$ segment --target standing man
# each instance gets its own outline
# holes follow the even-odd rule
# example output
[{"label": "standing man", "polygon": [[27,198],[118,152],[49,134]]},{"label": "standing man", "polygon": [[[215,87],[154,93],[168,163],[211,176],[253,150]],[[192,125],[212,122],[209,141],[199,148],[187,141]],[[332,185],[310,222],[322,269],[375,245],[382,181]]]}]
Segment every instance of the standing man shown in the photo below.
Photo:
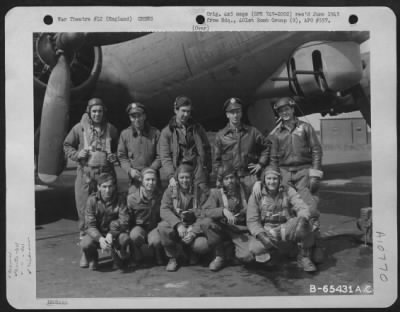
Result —
[{"label": "standing man", "polygon": [[[321,170],[322,150],[320,143],[313,127],[309,124],[300,120],[294,115],[296,102],[291,97],[283,97],[274,104],[274,108],[283,122],[270,133],[269,137],[272,142],[271,155],[271,165],[280,168],[283,185],[293,185],[302,198],[311,209],[311,218],[310,220],[317,239],[319,236],[319,212],[317,207],[319,200],[318,191],[323,174]],[[322,261],[322,251],[319,245],[318,238],[316,242],[316,247],[314,255],[316,262]]]},{"label": "standing man", "polygon": [[170,121],[168,125],[161,131],[159,146],[162,165],[165,170],[169,180],[169,185],[174,187],[178,184],[174,176],[176,169],[182,164],[191,165],[194,169],[194,184],[205,190],[207,189],[207,184],[209,179],[209,175],[212,169],[211,156],[211,148],[205,130],[200,124],[195,122],[191,117],[193,109],[192,101],[187,96],[178,96],[174,103],[174,109],[175,115]]},{"label": "standing man", "polygon": [[[88,105],[86,111],[83,115],[80,122],[73,127],[67,136],[64,141],[64,152],[70,159],[78,163],[75,185],[75,198],[79,221],[80,239],[84,236],[85,223],[85,218],[84,214],[88,196],[97,189],[96,178],[102,173],[106,172],[115,176],[114,166],[118,161],[115,153],[117,148],[118,136],[117,129],[111,124],[107,122],[105,117],[106,107],[102,100],[98,98],[93,98],[88,101]],[[87,262],[84,258],[84,253],[81,260],[85,263]]]},{"label": "standing man", "polygon": [[126,110],[129,116],[131,122],[131,126],[121,132],[118,147],[118,157],[122,167],[127,173],[130,179],[130,183],[129,194],[140,187],[141,181],[141,172],[144,168],[149,167],[157,171],[157,173],[161,165],[158,150],[158,142],[160,135],[160,131],[154,127],[151,126],[146,120],[145,108],[143,104],[136,102],[128,105]]},{"label": "standing man", "polygon": [[215,157],[216,169],[226,164],[232,164],[234,168],[237,172],[241,182],[244,183],[247,192],[251,194],[251,189],[253,185],[257,180],[257,174],[268,164],[270,147],[266,138],[256,128],[242,123],[242,101],[237,98],[230,98],[224,104],[224,110],[229,121],[225,128],[218,132],[215,139]]},{"label": "standing man", "polygon": [[87,235],[81,240],[81,244],[82,250],[86,257],[88,263],[80,262],[80,266],[84,268],[88,267],[92,270],[96,270],[98,262],[98,254],[97,249],[107,250],[111,250],[111,254],[115,265],[125,259],[120,259],[118,255],[127,255],[121,247],[127,245],[129,241],[129,236],[127,232],[121,232],[120,228],[126,228],[129,219],[126,202],[126,194],[117,192],[117,188],[115,176],[109,173],[102,173],[97,177],[98,191],[89,196],[87,203],[85,218],[86,218]]}]

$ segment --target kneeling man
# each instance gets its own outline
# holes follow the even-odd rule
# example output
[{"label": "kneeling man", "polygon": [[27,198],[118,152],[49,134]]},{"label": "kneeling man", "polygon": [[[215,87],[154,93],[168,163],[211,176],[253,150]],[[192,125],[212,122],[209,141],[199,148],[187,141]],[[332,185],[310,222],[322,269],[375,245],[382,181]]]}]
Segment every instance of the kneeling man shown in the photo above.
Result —
[{"label": "kneeling man", "polygon": [[245,192],[245,188],[240,182],[234,167],[230,164],[225,164],[219,168],[217,177],[220,187],[211,190],[209,198],[203,206],[204,214],[206,217],[203,222],[204,223],[211,219],[213,223],[204,224],[209,246],[215,249],[215,259],[209,264],[209,269],[213,271],[218,271],[224,266],[225,262],[224,246],[223,242],[228,239],[232,241],[235,247],[235,257],[240,261],[245,263],[252,261],[254,257],[249,250],[250,235],[247,228],[246,223],[247,195]]},{"label": "kneeling man", "polygon": [[80,266],[84,268],[88,267],[92,270],[96,270],[98,262],[98,253],[97,249],[110,250],[114,263],[119,262],[120,258],[125,258],[125,253],[121,250],[121,246],[125,246],[129,239],[129,235],[120,231],[120,223],[119,219],[124,220],[128,220],[126,201],[126,194],[118,193],[116,182],[114,175],[109,173],[101,173],[97,179],[97,183],[98,191],[89,196],[87,203],[85,216],[86,226],[86,234],[81,241],[81,248],[86,257],[87,262],[81,260]]},{"label": "kneeling man", "polygon": [[314,245],[314,236],[309,221],[311,215],[309,206],[303,201],[298,193],[292,187],[281,184],[281,178],[279,170],[272,167],[268,167],[263,171],[262,178],[262,196],[260,198],[253,193],[250,197],[247,212],[247,225],[250,232],[254,237],[250,242],[250,251],[255,255],[264,254],[273,248],[278,248],[277,242],[282,241],[288,241],[295,242],[299,249],[298,259],[298,264],[304,271],[313,272],[317,270],[316,266],[311,259],[312,246]]},{"label": "kneeling man", "polygon": [[157,229],[157,226],[160,220],[160,209],[161,195],[157,189],[158,179],[158,174],[156,170],[152,168],[144,168],[141,173],[141,186],[132,193],[128,195],[127,203],[128,202],[129,223],[131,244],[131,256],[136,258],[129,264],[134,267],[142,261],[143,257],[141,250],[142,245],[147,243],[149,247],[153,248],[155,255],[156,263],[160,265],[162,264],[162,247],[159,233]]}]

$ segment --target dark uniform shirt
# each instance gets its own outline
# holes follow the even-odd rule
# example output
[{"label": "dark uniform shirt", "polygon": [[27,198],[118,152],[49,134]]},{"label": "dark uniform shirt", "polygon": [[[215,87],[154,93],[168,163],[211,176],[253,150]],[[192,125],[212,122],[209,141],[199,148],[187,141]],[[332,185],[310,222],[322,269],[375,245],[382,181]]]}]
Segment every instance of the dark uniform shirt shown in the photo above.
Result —
[{"label": "dark uniform shirt", "polygon": [[146,123],[143,130],[140,134],[132,127],[128,127],[127,129],[123,130],[120,136],[118,147],[118,156],[122,168],[129,174],[131,167],[140,171],[146,167],[150,167],[157,170],[161,167],[161,161],[159,157],[158,146],[158,142],[160,135],[160,131]]},{"label": "dark uniform shirt", "polygon": [[189,125],[188,127],[183,126],[179,126],[175,129],[177,129],[179,149],[179,155],[178,164],[186,163],[194,166],[196,165],[196,159],[198,155],[194,138],[193,126]]},{"label": "dark uniform shirt", "polygon": [[225,164],[230,163],[238,172],[239,176],[245,176],[250,174],[247,166],[251,163],[258,163],[263,166],[267,165],[269,159],[270,145],[268,140],[255,128],[251,126],[242,124],[238,129],[231,127],[229,123],[225,128],[219,131],[216,136],[214,151],[215,163],[217,168]]},{"label": "dark uniform shirt", "polygon": [[127,220],[126,193],[115,194],[111,200],[106,202],[102,199],[99,191],[89,196],[87,203],[85,217],[87,230],[86,231],[88,235],[98,242],[100,238],[110,232],[115,238],[119,233],[119,229],[115,228],[111,228],[111,223],[114,221],[118,222],[121,216],[123,220]]}]

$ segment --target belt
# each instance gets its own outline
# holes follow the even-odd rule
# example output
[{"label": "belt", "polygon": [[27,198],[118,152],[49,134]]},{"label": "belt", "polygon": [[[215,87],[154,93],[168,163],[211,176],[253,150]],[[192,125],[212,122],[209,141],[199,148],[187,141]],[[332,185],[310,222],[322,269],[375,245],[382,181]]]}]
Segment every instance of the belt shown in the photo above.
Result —
[{"label": "belt", "polygon": [[280,168],[291,172],[296,172],[301,170],[306,169],[312,168],[312,165],[308,164],[304,165],[290,166],[280,165]]}]

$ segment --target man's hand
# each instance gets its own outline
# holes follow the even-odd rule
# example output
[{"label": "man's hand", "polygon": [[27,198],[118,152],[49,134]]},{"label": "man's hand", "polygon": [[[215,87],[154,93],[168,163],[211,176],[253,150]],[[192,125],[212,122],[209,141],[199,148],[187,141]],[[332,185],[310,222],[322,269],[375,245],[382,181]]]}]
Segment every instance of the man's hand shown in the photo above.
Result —
[{"label": "man's hand", "polygon": [[113,240],[112,234],[110,233],[108,233],[105,238],[106,242],[110,245],[112,244]]},{"label": "man's hand", "polygon": [[252,191],[254,195],[257,199],[261,199],[262,196],[262,192],[261,181],[256,181],[253,186],[253,187]]},{"label": "man's hand", "polygon": [[130,174],[129,172],[131,178],[134,180],[138,180],[139,181],[141,177],[141,175],[140,171],[134,168],[131,168],[130,170]]},{"label": "man's hand", "polygon": [[250,171],[251,174],[253,175],[258,173],[262,168],[261,164],[249,164],[248,167]]},{"label": "man's hand", "polygon": [[115,153],[109,153],[107,156],[107,161],[111,163],[114,163],[118,161],[118,159]]},{"label": "man's hand", "polygon": [[231,225],[235,224],[236,220],[235,214],[234,216],[228,209],[224,208],[223,211],[223,213],[227,220],[228,224],[232,224]]},{"label": "man's hand", "polygon": [[89,154],[89,150],[87,149],[83,149],[79,151],[78,155],[78,159],[85,159],[87,158]]},{"label": "man's hand", "polygon": [[176,187],[177,183],[174,177],[171,177],[169,181],[169,187]]},{"label": "man's hand", "polygon": [[187,232],[187,233],[182,239],[182,240],[184,243],[189,245],[195,238],[196,236],[196,234],[192,232]]},{"label": "man's hand", "polygon": [[180,238],[184,238],[187,234],[187,229],[183,224],[179,224],[177,228],[178,234]]},{"label": "man's hand", "polygon": [[100,246],[102,250],[106,250],[111,248],[111,246],[107,241],[105,237],[101,237],[99,240]]},{"label": "man's hand", "polygon": [[320,186],[320,178],[318,177],[310,177],[310,181],[309,184],[310,182],[309,188],[311,193],[315,193],[319,190]]}]

